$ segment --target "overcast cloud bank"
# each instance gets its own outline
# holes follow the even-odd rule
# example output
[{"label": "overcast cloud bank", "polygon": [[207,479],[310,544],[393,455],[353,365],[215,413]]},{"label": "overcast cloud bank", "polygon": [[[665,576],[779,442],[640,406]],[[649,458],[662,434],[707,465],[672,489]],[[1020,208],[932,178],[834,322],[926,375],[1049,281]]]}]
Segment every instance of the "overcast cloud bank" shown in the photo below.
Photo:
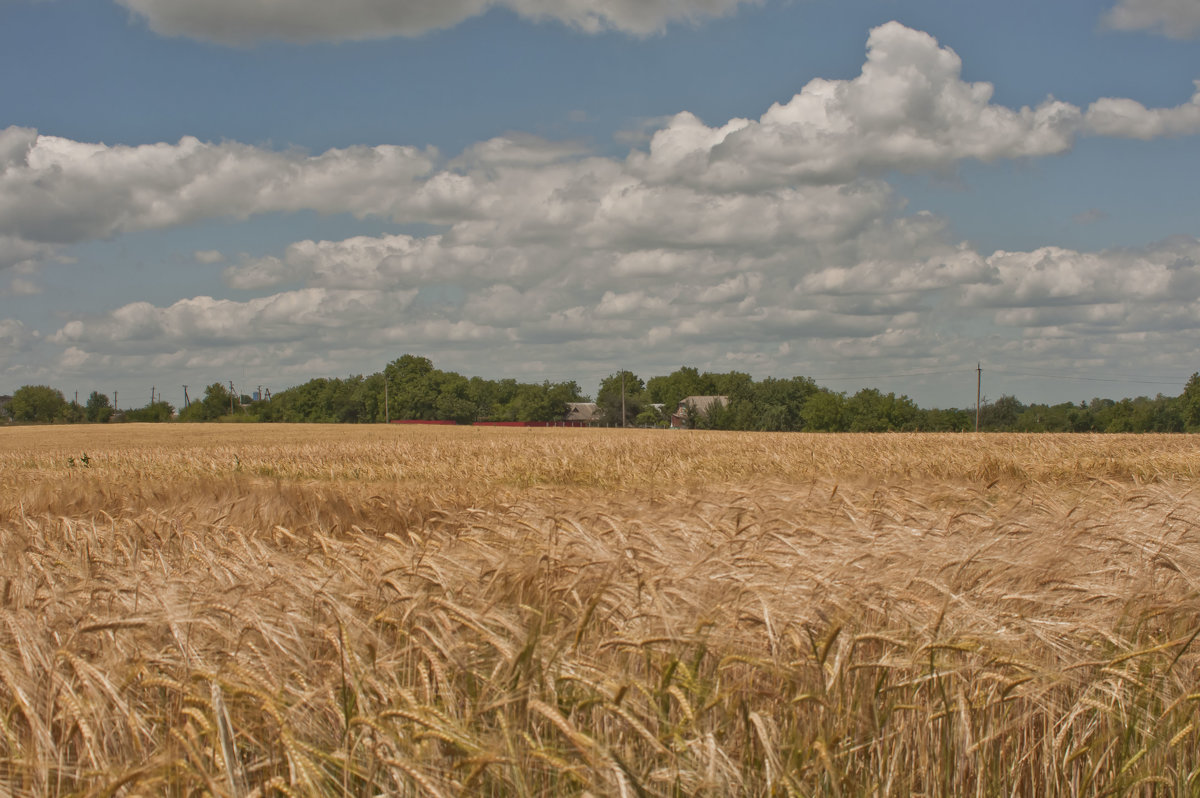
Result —
[{"label": "overcast cloud bank", "polygon": [[[662,32],[669,24],[696,22],[735,13],[740,6],[758,4],[766,0],[404,0],[341,0],[335,4],[316,0],[205,0],[115,0],[162,35],[187,37],[228,45],[243,46],[267,39],[300,42],[361,40],[417,35],[453,26],[494,9],[503,9],[533,21],[553,21],[590,34],[613,30],[640,36]],[[1116,30],[1148,30],[1174,38],[1192,38],[1200,31],[1200,7],[1192,0],[1119,0],[1103,17],[1104,24]]]},{"label": "overcast cloud bank", "polygon": [[245,45],[268,38],[297,42],[357,40],[419,35],[435,29],[450,27],[494,8],[505,9],[533,21],[552,20],[589,33],[613,30],[639,35],[661,32],[671,22],[693,22],[732,13],[739,5],[752,4],[761,0],[404,0],[339,0],[336,4],[319,0],[207,0],[203,4],[190,0],[116,0],[145,20],[155,32],[170,36],[183,36],[230,45]]},{"label": "overcast cloud bank", "polygon": [[1192,0],[1120,0],[1105,18],[1105,23],[1117,30],[1150,30],[1174,38],[1183,39],[1195,37],[1200,31],[1200,5]]}]

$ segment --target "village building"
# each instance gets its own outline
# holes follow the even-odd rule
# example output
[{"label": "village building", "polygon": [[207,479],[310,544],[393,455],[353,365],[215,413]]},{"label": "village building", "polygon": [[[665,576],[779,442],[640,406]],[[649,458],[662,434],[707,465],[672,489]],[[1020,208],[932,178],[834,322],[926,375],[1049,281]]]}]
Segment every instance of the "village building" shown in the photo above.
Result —
[{"label": "village building", "polygon": [[725,407],[728,403],[728,396],[689,396],[679,402],[676,412],[671,415],[670,424],[673,429],[683,429],[690,428],[689,417],[693,412],[698,417],[706,416],[714,406]]},{"label": "village building", "polygon": [[602,415],[598,404],[593,402],[583,402],[581,403],[567,403],[567,411],[564,416],[563,420],[567,422],[573,422],[577,424],[594,425],[600,424]]}]

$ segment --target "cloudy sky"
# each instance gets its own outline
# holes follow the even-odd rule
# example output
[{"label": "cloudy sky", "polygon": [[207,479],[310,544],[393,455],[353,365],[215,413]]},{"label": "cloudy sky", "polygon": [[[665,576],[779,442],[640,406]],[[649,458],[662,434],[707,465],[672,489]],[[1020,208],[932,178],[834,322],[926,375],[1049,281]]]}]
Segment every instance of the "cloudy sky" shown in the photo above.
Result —
[{"label": "cloudy sky", "polygon": [[153,386],[173,403],[215,381],[279,390],[314,377],[370,373],[407,351],[468,375],[578,381],[587,392],[620,367],[649,376],[684,366],[776,376],[807,375],[838,391],[870,386],[908,394],[926,406],[972,406],[977,362],[983,363],[985,395],[1014,394],[1026,402],[1178,393],[1200,359],[1200,1],[1168,0],[609,0],[0,0],[0,394],[41,382],[74,393],[119,391],[121,406],[146,404]]}]

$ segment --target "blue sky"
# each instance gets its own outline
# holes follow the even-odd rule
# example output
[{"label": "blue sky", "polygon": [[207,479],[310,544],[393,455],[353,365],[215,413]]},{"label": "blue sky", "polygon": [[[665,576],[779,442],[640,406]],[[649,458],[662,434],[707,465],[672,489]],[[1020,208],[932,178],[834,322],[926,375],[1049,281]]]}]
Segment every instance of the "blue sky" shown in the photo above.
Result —
[{"label": "blue sky", "polygon": [[1200,4],[1176,0],[979,4],[950,0],[644,0],[454,0],[326,4],[293,0],[0,0],[0,355],[0,394],[32,382],[147,401],[152,384],[178,404],[179,386],[226,382],[278,390],[314,377],[369,373],[406,351],[428,355],[441,367],[469,374],[577,381],[588,391],[619,367],[650,376],[685,365],[774,376],[809,375],[840,391],[868,385],[909,394],[926,406],[971,406],[976,362],[984,363],[986,395],[1014,394],[1028,402],[1176,392],[1200,363],[1194,343],[1200,314]]}]

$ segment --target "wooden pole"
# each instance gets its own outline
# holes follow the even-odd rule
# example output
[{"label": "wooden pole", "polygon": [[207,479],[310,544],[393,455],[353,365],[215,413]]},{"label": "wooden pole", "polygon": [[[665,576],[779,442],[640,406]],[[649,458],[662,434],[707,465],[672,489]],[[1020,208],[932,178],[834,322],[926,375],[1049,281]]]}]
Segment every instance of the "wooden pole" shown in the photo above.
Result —
[{"label": "wooden pole", "polygon": [[625,374],[622,370],[622,393],[621,398],[622,408],[621,427],[626,427],[626,416],[625,393]]},{"label": "wooden pole", "polygon": [[982,374],[981,363],[977,363],[977,397],[976,408],[975,431],[977,433],[979,432],[980,424],[981,391],[981,376]]}]

